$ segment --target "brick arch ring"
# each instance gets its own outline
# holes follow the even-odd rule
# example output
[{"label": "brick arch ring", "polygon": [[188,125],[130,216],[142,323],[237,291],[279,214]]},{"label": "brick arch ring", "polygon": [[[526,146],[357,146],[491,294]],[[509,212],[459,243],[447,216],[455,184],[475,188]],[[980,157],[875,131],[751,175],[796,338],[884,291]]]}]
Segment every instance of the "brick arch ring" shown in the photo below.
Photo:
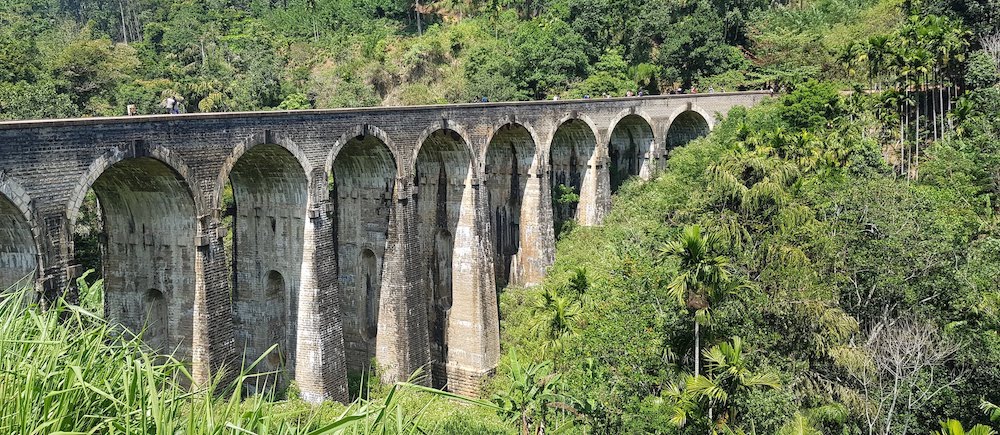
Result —
[{"label": "brick arch ring", "polygon": [[[479,166],[477,153],[474,150],[470,134],[463,126],[445,119],[433,123],[422,131],[418,138],[413,152],[411,161],[412,165],[411,172],[406,174],[406,178],[412,177],[416,167],[419,153],[427,139],[435,132],[443,130],[449,130],[458,134],[462,140],[462,146],[466,153],[473,168],[478,168]],[[481,179],[480,174],[474,174],[476,180]]]},{"label": "brick arch ring", "polygon": [[361,136],[372,136],[380,140],[388,150],[393,160],[398,177],[402,170],[402,164],[398,154],[398,150],[395,144],[384,130],[369,124],[359,124],[350,128],[337,139],[327,156],[324,168],[327,174],[332,172],[334,163],[339,154],[351,139]]},{"label": "brick arch ring", "polygon": [[541,148],[541,142],[540,137],[532,124],[527,121],[520,121],[515,118],[513,114],[509,114],[500,119],[500,121],[491,125],[488,137],[486,139],[485,144],[479,157],[481,164],[485,167],[486,161],[486,157],[489,151],[489,147],[501,128],[509,125],[522,127],[528,132],[533,145],[534,159],[536,160]]},{"label": "brick arch ring", "polygon": [[242,156],[256,146],[268,144],[277,145],[289,152],[296,160],[302,169],[308,185],[312,187],[314,174],[312,166],[305,154],[293,141],[283,134],[275,134],[268,130],[255,132],[242,142],[233,148],[232,152],[225,159],[216,181],[211,200],[214,208],[219,209],[223,189],[233,168]]},{"label": "brick arch ring", "polygon": [[662,129],[662,134],[665,138],[676,119],[682,114],[689,111],[697,113],[703,118],[707,125],[710,132],[714,129],[716,122],[715,117],[709,114],[706,110],[695,104],[689,103],[674,110],[667,119],[667,121]]},{"label": "brick arch ring", "polygon": [[185,162],[166,148],[158,145],[151,145],[139,142],[134,142],[124,147],[115,147],[111,149],[94,159],[72,192],[66,210],[66,214],[70,229],[75,226],[78,213],[88,191],[96,180],[110,167],[124,160],[135,158],[147,157],[152,158],[164,164],[176,173],[184,183],[194,203],[194,210],[197,215],[192,217],[199,220],[199,228],[202,224],[198,217],[206,214],[205,203],[200,190],[192,178],[193,172]]},{"label": "brick arch ring", "polygon": [[0,171],[0,194],[12,203],[20,211],[28,226],[32,236],[32,242],[34,246],[36,254],[36,268],[41,268],[41,246],[40,241],[41,235],[38,230],[39,226],[35,219],[35,214],[32,209],[33,205],[32,200],[25,189],[12,176]]},{"label": "brick arch ring", "polygon": [[350,128],[337,139],[327,156],[322,173],[324,183],[319,183],[317,179],[317,185],[322,184],[322,189],[326,188],[325,182],[328,176],[333,173],[333,167],[337,158],[347,143],[354,138],[365,136],[371,136],[377,138],[386,148],[389,152],[390,157],[392,158],[395,171],[395,181],[392,194],[394,198],[397,198],[404,179],[401,175],[403,172],[402,161],[395,143],[384,130],[369,124],[357,124]]},{"label": "brick arch ring", "polygon": [[[608,126],[608,137],[606,142],[610,142],[611,135],[618,126],[619,123],[626,117],[633,115],[638,116],[643,119],[650,128],[654,135],[654,139],[658,139],[656,130],[651,116],[643,110],[634,108],[631,108],[623,110],[614,116]],[[671,119],[676,116],[675,114]]]},{"label": "brick arch ring", "polygon": [[578,120],[584,122],[590,129],[594,139],[595,147],[592,151],[592,155],[600,149],[601,139],[597,125],[590,117],[584,114],[576,112],[571,112],[562,116],[556,123],[554,129],[548,139],[548,143],[541,146],[541,158],[540,167],[546,168],[546,173],[550,164],[550,154],[556,135],[560,127],[567,122],[573,120]]}]

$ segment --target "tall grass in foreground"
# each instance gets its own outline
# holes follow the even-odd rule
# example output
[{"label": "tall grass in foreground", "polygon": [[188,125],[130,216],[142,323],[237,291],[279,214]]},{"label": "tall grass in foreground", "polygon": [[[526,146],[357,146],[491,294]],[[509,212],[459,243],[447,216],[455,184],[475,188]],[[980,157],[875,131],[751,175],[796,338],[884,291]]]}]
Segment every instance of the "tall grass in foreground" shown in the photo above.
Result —
[{"label": "tall grass in foreground", "polygon": [[153,355],[142,343],[140,338],[121,333],[98,315],[59,299],[45,310],[25,302],[31,290],[9,290],[0,294],[0,434],[93,433],[126,434],[239,434],[416,433],[425,431],[419,425],[423,408],[412,411],[400,406],[400,385],[392,386],[382,401],[359,400],[348,406],[329,404],[316,408],[294,401],[272,402],[269,394],[241,399],[242,384],[255,375],[242,374],[231,384],[223,384],[221,375],[207,385],[190,388],[191,376],[184,364],[168,356]]}]

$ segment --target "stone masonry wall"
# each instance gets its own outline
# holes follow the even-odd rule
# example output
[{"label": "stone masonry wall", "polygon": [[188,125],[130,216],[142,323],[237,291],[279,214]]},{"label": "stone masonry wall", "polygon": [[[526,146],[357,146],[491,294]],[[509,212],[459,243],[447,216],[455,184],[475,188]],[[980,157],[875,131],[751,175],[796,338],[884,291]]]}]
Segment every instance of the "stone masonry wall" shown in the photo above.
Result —
[{"label": "stone masonry wall", "polygon": [[[637,166],[641,177],[661,166],[667,149],[708,131],[730,107],[755,105],[768,95],[752,92],[626,98],[359,109],[181,115],[10,122],[0,123],[0,289],[35,268],[37,289],[47,298],[67,288],[82,271],[74,258],[72,231],[83,198],[92,187],[99,197],[106,233],[103,242],[108,316],[132,330],[148,326],[147,340],[188,360],[197,379],[204,382],[217,370],[239,364],[245,347],[254,355],[276,343],[281,351],[269,366],[285,367],[286,380],[295,379],[307,400],[346,400],[346,370],[364,370],[374,357],[386,381],[405,380],[418,369],[437,368],[423,381],[473,395],[482,377],[494,371],[499,353],[497,283],[538,284],[554,258],[553,215],[574,218],[583,225],[598,225],[610,206],[612,183],[609,167]],[[237,204],[235,262],[225,257],[221,191],[232,180]],[[554,210],[552,180],[570,183],[581,198],[575,210]],[[236,265],[235,289],[228,273]]]}]

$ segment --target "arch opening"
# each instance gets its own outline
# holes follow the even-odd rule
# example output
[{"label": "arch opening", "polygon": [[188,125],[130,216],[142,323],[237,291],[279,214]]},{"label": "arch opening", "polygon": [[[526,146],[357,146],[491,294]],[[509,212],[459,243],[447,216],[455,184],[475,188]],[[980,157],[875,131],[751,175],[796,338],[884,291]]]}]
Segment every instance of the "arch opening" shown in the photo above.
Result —
[{"label": "arch opening", "polygon": [[418,238],[421,244],[421,257],[425,262],[425,277],[433,384],[437,389],[447,386],[448,318],[457,289],[453,265],[456,238],[473,237],[470,230],[474,217],[475,201],[472,183],[472,159],[465,142],[457,132],[442,129],[434,132],[420,145],[416,163],[415,184],[417,188],[417,204]]},{"label": "arch opening", "polygon": [[551,171],[551,194],[554,231],[557,238],[573,227],[580,218],[582,208],[589,205],[585,201],[580,201],[584,186],[592,182],[593,175],[589,169],[595,162],[597,148],[593,131],[585,121],[578,119],[570,119],[559,126],[553,137],[549,157]]},{"label": "arch opening", "polygon": [[654,136],[652,128],[642,116],[632,114],[624,117],[614,126],[608,146],[610,187],[612,193],[616,192],[627,179],[637,176],[647,180],[652,172],[655,158],[652,154],[654,147]]},{"label": "arch opening", "polygon": [[382,279],[383,260],[386,252],[396,179],[396,163],[390,150],[384,142],[372,135],[359,135],[347,141],[333,160],[329,175],[329,194],[336,213],[334,241],[337,247],[338,271],[343,307],[341,311],[348,370],[355,373],[368,371],[375,352]]},{"label": "arch opening", "polygon": [[148,157],[138,157],[117,162],[106,169],[91,185],[93,197],[81,206],[81,212],[92,212],[92,217],[79,216],[75,225],[92,225],[87,234],[92,237],[96,234],[101,274],[104,280],[104,311],[106,318],[136,333],[146,328],[145,342],[152,348],[164,352],[171,352],[182,361],[190,361],[192,353],[194,290],[196,286],[196,256],[197,214],[192,195],[181,175],[161,161]]},{"label": "arch opening", "polygon": [[494,263],[497,290],[501,290],[511,283],[517,281],[521,240],[521,217],[523,200],[529,178],[535,169],[535,144],[529,131],[523,126],[516,124],[506,124],[497,131],[488,145],[485,164],[484,179],[489,207],[494,251]]},{"label": "arch opening", "polygon": [[684,145],[698,138],[706,136],[710,131],[710,126],[704,116],[696,111],[692,110],[687,110],[678,115],[671,123],[667,131],[666,138],[666,144],[668,150]]},{"label": "arch opening", "polygon": [[277,144],[261,144],[248,149],[234,164],[228,176],[229,183],[220,201],[224,210],[223,222],[227,229],[232,309],[237,352],[243,352],[243,362],[248,366],[274,347],[253,370],[258,373],[273,372],[277,374],[256,378],[254,385],[246,385],[249,394],[273,390],[280,394],[294,375],[294,354],[296,339],[297,300],[303,254],[305,221],[308,201],[308,180],[303,167],[291,152]]},{"label": "arch opening", "polygon": [[[103,276],[103,254],[102,250],[106,243],[107,234],[104,227],[104,219],[102,215],[102,209],[94,189],[90,188],[86,192],[78,210],[73,228],[74,248],[74,261],[81,266],[84,271],[92,271],[86,278],[87,283],[92,284]],[[86,303],[95,299],[93,298],[88,299],[87,295],[82,295],[81,303]],[[95,310],[102,307],[87,307]]]},{"label": "arch opening", "polygon": [[37,251],[30,225],[21,210],[10,200],[4,195],[0,193],[0,293],[14,287],[31,286],[37,269]]}]

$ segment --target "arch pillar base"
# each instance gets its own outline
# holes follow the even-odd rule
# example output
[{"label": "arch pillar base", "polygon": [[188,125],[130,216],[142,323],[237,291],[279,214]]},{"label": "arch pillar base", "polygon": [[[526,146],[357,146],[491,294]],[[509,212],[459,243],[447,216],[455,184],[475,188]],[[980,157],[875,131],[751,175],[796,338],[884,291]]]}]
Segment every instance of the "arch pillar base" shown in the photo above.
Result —
[{"label": "arch pillar base", "polygon": [[305,225],[301,285],[299,296],[295,376],[302,400],[316,404],[328,399],[346,403],[349,399],[347,384],[347,372],[341,312],[341,294],[338,282],[336,257],[328,253],[337,251],[333,236],[334,221],[323,212],[325,205],[312,209]]},{"label": "arch pillar base", "polygon": [[409,200],[412,188],[401,180],[397,180],[397,189],[389,221],[389,232],[384,260],[376,341],[376,361],[382,371],[382,383],[391,383],[408,380],[412,374],[422,369],[424,375],[416,380],[417,384],[430,385],[430,357],[427,314],[423,291],[424,282],[419,269],[419,246],[417,236],[415,212],[415,201]]},{"label": "arch pillar base", "polygon": [[472,398],[475,398],[479,396],[484,381],[496,373],[496,367],[483,369],[463,367],[461,364],[449,363],[447,366],[448,380],[448,390],[453,393]]},{"label": "arch pillar base", "polygon": [[489,243],[488,232],[487,204],[478,186],[467,180],[464,192],[462,210],[456,233],[453,261],[454,269],[453,281],[454,289],[453,293],[454,301],[448,316],[447,332],[448,342],[446,371],[448,388],[455,392],[457,387],[475,392],[481,374],[495,370],[499,357],[499,320],[494,269],[490,261],[493,257]]}]

